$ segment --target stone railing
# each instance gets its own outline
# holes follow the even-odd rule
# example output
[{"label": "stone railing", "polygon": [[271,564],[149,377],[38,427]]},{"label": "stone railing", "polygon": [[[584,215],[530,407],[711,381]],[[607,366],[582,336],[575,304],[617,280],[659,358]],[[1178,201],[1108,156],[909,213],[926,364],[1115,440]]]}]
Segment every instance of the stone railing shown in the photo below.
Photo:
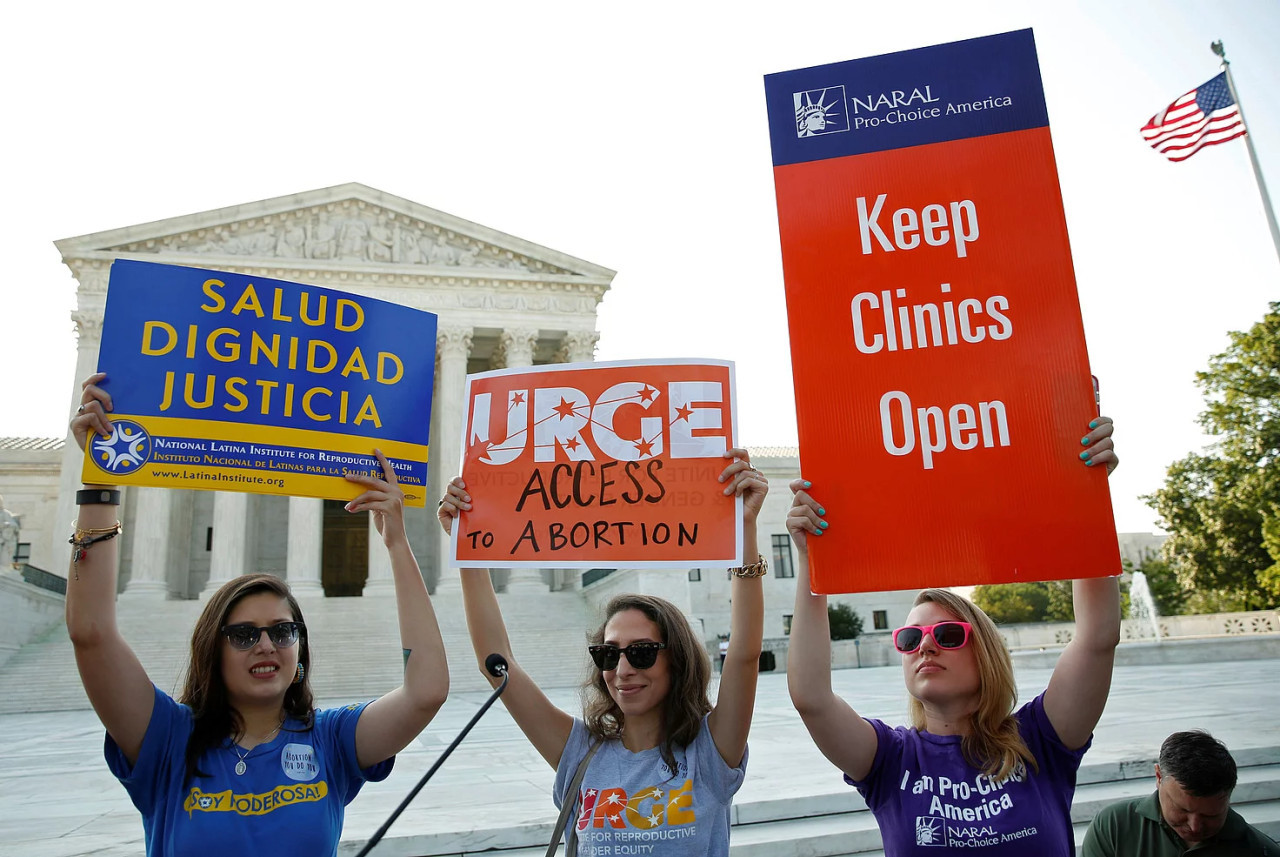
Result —
[{"label": "stone railing", "polygon": [[[1280,634],[1280,610],[1260,611],[1158,617],[1159,637],[1163,640],[1201,639],[1220,637],[1234,637],[1259,634]],[[1001,634],[1011,651],[1060,648],[1070,642],[1074,634],[1074,623],[1028,623],[999,626]],[[1121,631],[1122,642],[1150,642],[1157,639],[1150,620],[1123,619]]]},{"label": "stone railing", "polygon": [[23,645],[39,636],[63,619],[65,600],[62,595],[28,584],[12,570],[0,571],[0,664],[4,663]]}]

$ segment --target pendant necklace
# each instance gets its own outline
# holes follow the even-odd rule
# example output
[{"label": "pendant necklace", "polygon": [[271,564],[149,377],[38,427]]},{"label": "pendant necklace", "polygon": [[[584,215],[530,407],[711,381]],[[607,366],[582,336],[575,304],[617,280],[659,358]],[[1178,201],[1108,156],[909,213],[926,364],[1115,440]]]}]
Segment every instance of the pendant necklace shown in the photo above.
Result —
[{"label": "pendant necklace", "polygon": [[[238,757],[238,761],[234,767],[236,775],[241,776],[245,774],[247,770],[246,759],[254,747],[242,753],[237,741],[233,741],[233,750]],[[270,742],[283,725],[283,721],[262,740],[258,744],[264,744]]]}]

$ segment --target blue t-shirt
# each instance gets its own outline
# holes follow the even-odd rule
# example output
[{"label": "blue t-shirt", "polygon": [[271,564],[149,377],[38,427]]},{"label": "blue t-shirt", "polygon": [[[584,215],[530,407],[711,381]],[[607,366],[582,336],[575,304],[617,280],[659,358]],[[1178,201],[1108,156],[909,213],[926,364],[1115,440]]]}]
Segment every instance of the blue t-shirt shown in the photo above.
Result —
[{"label": "blue t-shirt", "polygon": [[206,774],[185,782],[185,746],[194,726],[191,711],[156,687],[154,708],[136,763],[131,766],[109,733],[105,741],[105,756],[112,773],[122,782],[143,817],[147,857],[189,857],[270,854],[276,857],[336,855],[346,805],[356,796],[365,781],[381,781],[392,771],[394,756],[364,770],[358,768],[355,744],[356,724],[367,702],[336,709],[316,710],[312,729],[289,717],[273,740],[255,747],[244,756],[245,774],[234,773],[240,757],[229,739],[201,756],[197,768]]},{"label": "blue t-shirt", "polygon": [[862,793],[881,830],[886,857],[929,857],[941,846],[960,848],[985,855],[1036,855],[1046,857],[1074,857],[1075,851],[1070,812],[1080,762],[1089,745],[1072,751],[1062,744],[1044,710],[1042,693],[1014,714],[1022,737],[1039,768],[1020,771],[998,783],[964,760],[960,736],[941,736],[905,727],[891,728],[879,720],[867,719],[877,732],[878,746],[870,773],[860,783],[844,777]]},{"label": "blue t-shirt", "polygon": [[727,857],[729,850],[730,807],[732,798],[742,784],[745,773],[746,753],[738,767],[730,767],[718,752],[705,717],[694,741],[686,747],[673,749],[676,764],[674,769],[663,759],[659,746],[632,754],[618,739],[605,742],[590,760],[577,796],[567,796],[568,788],[592,740],[583,721],[576,717],[557,769],[553,796],[558,809],[567,799],[579,801],[575,819],[572,815],[565,830],[575,826],[578,843],[577,857],[629,854],[660,854],[666,857]]}]

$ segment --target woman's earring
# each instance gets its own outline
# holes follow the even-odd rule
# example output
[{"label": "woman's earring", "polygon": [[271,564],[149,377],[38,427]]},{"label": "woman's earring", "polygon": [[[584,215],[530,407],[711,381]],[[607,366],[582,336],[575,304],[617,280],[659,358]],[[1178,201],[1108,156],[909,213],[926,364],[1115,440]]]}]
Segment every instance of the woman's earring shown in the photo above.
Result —
[{"label": "woman's earring", "polygon": [[303,681],[305,674],[305,668],[300,662],[297,666],[295,676],[292,683],[295,684],[299,684]]}]

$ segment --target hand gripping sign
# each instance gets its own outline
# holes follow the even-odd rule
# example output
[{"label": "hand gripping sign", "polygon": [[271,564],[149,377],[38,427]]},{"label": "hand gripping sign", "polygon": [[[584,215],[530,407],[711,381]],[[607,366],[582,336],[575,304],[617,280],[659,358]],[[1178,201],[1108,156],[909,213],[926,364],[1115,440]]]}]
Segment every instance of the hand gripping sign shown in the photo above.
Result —
[{"label": "hand gripping sign", "polygon": [[348,471],[383,475],[372,449],[379,448],[391,461],[410,507],[425,504],[436,317],[432,314],[357,295],[287,282],[185,267],[117,259],[111,267],[98,368],[108,376],[101,386],[113,396],[112,435],[90,439],[82,475],[86,482],[248,492],[348,500],[364,489],[342,478]]},{"label": "hand gripping sign", "polygon": [[672,361],[559,364],[468,375],[465,400],[462,476],[474,504],[453,527],[452,564],[465,567],[676,568],[739,564],[741,552],[741,498],[724,497],[718,477],[728,462],[721,455],[736,443],[733,365],[725,362]]},{"label": "hand gripping sign", "polygon": [[803,471],[829,512],[830,530],[810,541],[813,589],[821,594],[1118,574],[1119,556],[1104,472],[1082,466],[1073,453],[1096,412],[1065,223],[1032,33],[1023,31],[772,75],[766,83]]}]

